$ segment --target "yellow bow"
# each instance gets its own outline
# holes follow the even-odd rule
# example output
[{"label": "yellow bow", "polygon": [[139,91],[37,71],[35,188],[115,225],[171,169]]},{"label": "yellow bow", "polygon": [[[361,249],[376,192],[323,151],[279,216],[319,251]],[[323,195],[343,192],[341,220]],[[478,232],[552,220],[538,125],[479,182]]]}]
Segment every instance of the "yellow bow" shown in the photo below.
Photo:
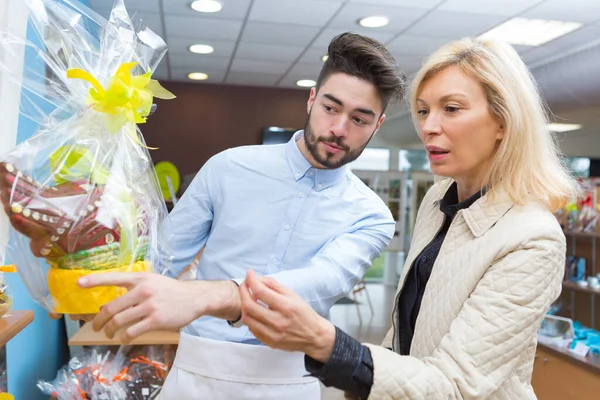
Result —
[{"label": "yellow bow", "polygon": [[140,76],[131,76],[131,71],[138,63],[130,62],[120,66],[106,89],[89,72],[76,68],[67,70],[67,77],[73,79],[81,79],[92,84],[93,88],[90,88],[88,102],[91,108],[98,112],[106,114],[104,120],[107,128],[111,133],[115,133],[124,126],[127,134],[138,144],[142,145],[137,135],[136,124],[145,123],[152,107],[153,97],[167,100],[175,98],[173,94],[161,86],[158,81],[151,79],[151,70]]}]

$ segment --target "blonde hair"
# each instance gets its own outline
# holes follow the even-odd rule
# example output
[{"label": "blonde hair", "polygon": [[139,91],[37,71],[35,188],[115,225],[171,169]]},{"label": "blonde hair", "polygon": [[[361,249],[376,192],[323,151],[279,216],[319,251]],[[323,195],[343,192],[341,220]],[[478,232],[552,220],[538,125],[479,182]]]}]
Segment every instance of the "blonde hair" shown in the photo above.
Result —
[{"label": "blonde hair", "polygon": [[510,45],[495,41],[466,38],[443,46],[431,55],[416,75],[411,89],[410,104],[411,112],[415,125],[418,131],[417,99],[424,85],[432,76],[450,66],[458,66],[461,70],[481,83],[487,98],[491,113],[501,124],[505,130],[504,138],[499,144],[484,182],[484,187],[488,188],[492,198],[500,189],[506,191],[514,203],[522,204],[528,199],[536,199],[542,202],[552,211],[565,206],[579,196],[579,186],[576,180],[569,174],[562,161],[558,147],[552,134],[547,127],[546,107],[541,98],[535,81],[530,72],[517,53]]}]

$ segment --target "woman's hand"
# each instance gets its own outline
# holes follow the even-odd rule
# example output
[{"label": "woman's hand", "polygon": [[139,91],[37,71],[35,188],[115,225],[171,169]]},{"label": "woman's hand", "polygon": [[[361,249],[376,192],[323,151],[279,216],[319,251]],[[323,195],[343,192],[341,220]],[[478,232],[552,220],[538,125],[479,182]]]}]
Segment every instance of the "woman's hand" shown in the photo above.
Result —
[{"label": "woman's hand", "polygon": [[301,351],[316,360],[325,363],[329,360],[335,341],[335,327],[328,321],[319,315],[297,294],[270,277],[259,277],[252,271],[248,271],[245,282],[240,286],[240,295],[242,302],[242,321],[261,342],[270,347],[290,351]]}]

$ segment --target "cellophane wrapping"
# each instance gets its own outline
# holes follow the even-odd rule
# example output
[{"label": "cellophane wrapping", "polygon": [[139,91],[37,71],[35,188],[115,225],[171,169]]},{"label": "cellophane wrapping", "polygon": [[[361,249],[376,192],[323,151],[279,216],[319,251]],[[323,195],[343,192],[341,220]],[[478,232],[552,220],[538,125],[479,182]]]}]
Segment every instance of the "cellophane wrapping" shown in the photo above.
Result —
[{"label": "cellophane wrapping", "polygon": [[72,358],[67,365],[63,366],[58,372],[55,379],[51,381],[39,381],[37,385],[42,392],[58,400],[74,400],[78,399],[91,400],[129,400],[126,382],[129,378],[127,371],[128,359],[119,351],[115,356],[109,351],[104,352],[92,349],[79,356]]},{"label": "cellophane wrapping", "polygon": [[70,362],[59,370],[54,381],[39,381],[38,386],[44,394],[48,394],[59,400],[87,399],[92,400],[149,400],[158,399],[175,354],[175,346],[169,345],[128,345],[119,347],[114,355],[110,350],[103,351],[102,348],[87,350],[80,356],[73,357]]},{"label": "cellophane wrapping", "polygon": [[37,127],[33,136],[19,144],[7,154],[0,155],[0,199],[11,224],[8,255],[17,268],[32,298],[51,312],[67,314],[94,314],[103,305],[124,293],[126,289],[118,287],[104,287],[82,290],[76,282],[83,275],[111,271],[134,272],[162,272],[168,268],[172,255],[168,240],[169,230],[166,224],[167,211],[150,154],[139,127],[155,109],[154,98],[170,99],[175,97],[151,77],[167,49],[165,42],[140,21],[133,23],[122,0],[115,0],[109,21],[75,0],[24,0],[28,4],[30,29],[37,39],[25,40],[6,33],[0,33],[0,45],[8,58],[28,54],[23,74],[16,73],[0,61],[0,73],[10,77],[10,82],[20,88],[21,121],[31,120]]}]

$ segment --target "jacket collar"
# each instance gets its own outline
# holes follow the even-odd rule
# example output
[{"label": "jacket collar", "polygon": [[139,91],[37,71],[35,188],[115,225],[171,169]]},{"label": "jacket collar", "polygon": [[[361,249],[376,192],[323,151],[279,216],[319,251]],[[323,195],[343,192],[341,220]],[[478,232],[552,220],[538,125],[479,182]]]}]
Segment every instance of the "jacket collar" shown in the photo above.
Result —
[{"label": "jacket collar", "polygon": [[[475,200],[469,207],[462,210],[464,219],[467,225],[475,237],[481,237],[492,227],[514,206],[514,203],[503,189],[494,192],[493,201],[490,196],[489,192]],[[450,191],[455,180],[447,179],[440,183],[440,189],[435,200],[436,206],[440,206],[449,189]]]}]

